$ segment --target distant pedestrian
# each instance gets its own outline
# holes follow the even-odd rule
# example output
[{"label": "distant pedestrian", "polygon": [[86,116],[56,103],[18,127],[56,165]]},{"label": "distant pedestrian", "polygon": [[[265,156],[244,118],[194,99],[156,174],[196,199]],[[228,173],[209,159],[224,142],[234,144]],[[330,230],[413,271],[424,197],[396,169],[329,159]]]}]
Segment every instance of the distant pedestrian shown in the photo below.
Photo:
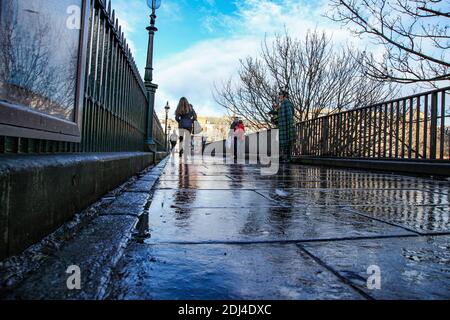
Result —
[{"label": "distant pedestrian", "polygon": [[242,140],[245,136],[245,126],[242,120],[239,120],[237,126],[235,128],[234,132],[235,136],[237,136],[239,140]]},{"label": "distant pedestrian", "polygon": [[238,149],[241,153],[242,151],[242,144],[245,143],[245,126],[242,120],[239,120],[235,128],[234,133],[234,143],[235,141],[234,148],[234,158],[237,159],[238,155]]},{"label": "distant pedestrian", "polygon": [[171,152],[173,152],[174,151],[179,137],[178,134],[177,135],[175,128],[169,138],[171,145]]},{"label": "distant pedestrian", "polygon": [[239,123],[239,119],[238,117],[234,117],[233,122],[232,122],[230,127],[230,131],[234,133],[234,132],[236,128]]},{"label": "distant pedestrian", "polygon": [[290,161],[292,153],[292,147],[294,140],[294,107],[292,103],[289,99],[289,95],[287,91],[281,91],[279,96],[280,102],[280,106],[278,112],[278,118],[279,140],[282,161]]},{"label": "distant pedestrian", "polygon": [[231,147],[232,149],[234,145],[234,155],[236,155],[236,149],[237,139],[235,135],[235,132],[237,127],[239,123],[239,118],[235,116],[233,119],[232,123],[231,123],[229,132],[226,144],[226,148],[231,152]]},{"label": "distant pedestrian", "polygon": [[208,137],[207,139],[207,137],[203,135],[202,138],[202,153],[203,155],[206,147]]},{"label": "distant pedestrian", "polygon": [[194,122],[197,118],[195,111],[186,98],[182,97],[179,102],[178,106],[175,113],[175,118],[178,123],[179,127],[180,143],[179,152],[180,158],[183,154],[184,150],[184,145],[191,146],[191,135],[193,131],[193,126]]}]

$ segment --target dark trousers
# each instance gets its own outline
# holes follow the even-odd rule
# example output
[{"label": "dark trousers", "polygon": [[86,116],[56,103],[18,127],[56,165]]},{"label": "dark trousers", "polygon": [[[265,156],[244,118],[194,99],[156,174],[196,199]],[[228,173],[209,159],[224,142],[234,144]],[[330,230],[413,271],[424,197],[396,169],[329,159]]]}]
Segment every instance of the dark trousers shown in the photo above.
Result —
[{"label": "dark trousers", "polygon": [[292,147],[289,143],[289,145],[280,146],[280,150],[281,154],[280,154],[282,159],[287,161],[291,160],[292,151]]}]

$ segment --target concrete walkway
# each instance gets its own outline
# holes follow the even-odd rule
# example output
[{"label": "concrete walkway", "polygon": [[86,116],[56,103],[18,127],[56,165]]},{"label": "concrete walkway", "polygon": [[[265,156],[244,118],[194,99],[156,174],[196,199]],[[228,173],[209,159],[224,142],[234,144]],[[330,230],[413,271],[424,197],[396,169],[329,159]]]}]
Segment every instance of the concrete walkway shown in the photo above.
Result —
[{"label": "concrete walkway", "polygon": [[[293,165],[283,165],[276,176],[262,176],[257,165],[224,164],[210,158],[194,164],[187,164],[177,158],[170,158],[111,193],[23,255],[0,263],[0,299],[450,299],[450,182],[382,173]],[[67,286],[67,267],[77,265],[81,271],[81,290],[69,290]]]},{"label": "concrete walkway", "polygon": [[133,241],[127,247],[113,274],[107,297],[114,299],[446,299],[450,298],[450,238],[449,182],[381,173],[291,165],[284,165],[276,176],[261,176],[258,166],[219,163],[213,159],[205,159],[203,163],[185,164],[177,158],[170,158],[155,189],[148,215],[150,237],[142,241]]}]

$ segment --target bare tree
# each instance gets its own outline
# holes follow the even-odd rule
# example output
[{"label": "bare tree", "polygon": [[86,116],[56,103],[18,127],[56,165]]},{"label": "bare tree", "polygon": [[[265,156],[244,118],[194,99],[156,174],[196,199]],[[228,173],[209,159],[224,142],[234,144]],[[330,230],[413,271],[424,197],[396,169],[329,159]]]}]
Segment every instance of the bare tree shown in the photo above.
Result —
[{"label": "bare tree", "polygon": [[244,118],[249,126],[256,130],[272,127],[268,112],[273,109],[273,100],[280,88],[288,90],[295,108],[295,117],[297,122],[315,118],[319,116],[372,104],[383,99],[390,91],[384,83],[365,77],[359,59],[362,59],[362,54],[351,48],[335,49],[326,34],[315,31],[308,33],[303,41],[290,37],[287,33],[276,36],[272,43],[266,38],[263,42],[259,57],[255,58],[249,57],[242,60],[238,74],[238,79],[229,79],[219,89],[216,85],[214,94],[216,101],[231,113]]},{"label": "bare tree", "polygon": [[371,53],[367,53],[362,60],[365,72],[370,78],[401,83],[433,82],[443,80],[450,80],[450,3],[446,0],[331,0],[331,12],[328,16],[333,20],[348,26],[353,33],[360,37],[367,35],[377,44],[382,46],[384,50],[382,57],[377,57]]}]

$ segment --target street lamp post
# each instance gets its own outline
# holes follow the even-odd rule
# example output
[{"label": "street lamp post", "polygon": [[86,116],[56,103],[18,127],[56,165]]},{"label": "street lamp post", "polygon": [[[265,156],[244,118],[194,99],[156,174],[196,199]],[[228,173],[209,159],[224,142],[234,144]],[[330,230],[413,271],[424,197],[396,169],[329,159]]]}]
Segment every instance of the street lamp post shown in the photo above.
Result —
[{"label": "street lamp post", "polygon": [[168,148],[168,152],[170,147],[169,143],[169,136],[171,132],[172,128],[171,129],[171,125],[169,125],[168,130],[167,140],[168,142],[167,142],[169,147]]},{"label": "street lamp post", "polygon": [[147,130],[146,135],[146,139],[145,143],[148,150],[155,151],[155,143],[153,137],[153,119],[154,113],[155,95],[158,85],[153,83],[153,52],[154,38],[155,32],[159,30],[155,27],[156,15],[156,10],[161,6],[161,0],[147,0],[148,5],[152,11],[150,18],[150,26],[145,29],[149,32],[148,50],[147,53],[147,61],[145,71],[144,82],[147,93],[148,105]]},{"label": "street lamp post", "polygon": [[167,152],[168,148],[168,134],[167,130],[168,126],[168,115],[170,108],[169,103],[168,101],[165,107],[166,116],[165,121],[165,149]]}]

